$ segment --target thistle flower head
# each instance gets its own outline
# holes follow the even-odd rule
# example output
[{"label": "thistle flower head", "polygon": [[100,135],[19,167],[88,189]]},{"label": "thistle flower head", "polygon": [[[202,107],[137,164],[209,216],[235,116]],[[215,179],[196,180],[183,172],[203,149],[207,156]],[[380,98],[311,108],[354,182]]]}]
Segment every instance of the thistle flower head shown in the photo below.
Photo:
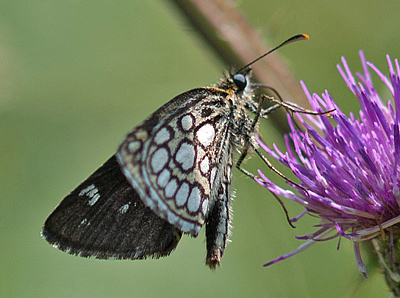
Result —
[{"label": "thistle flower head", "polygon": [[[292,200],[303,206],[306,210],[292,221],[296,221],[307,213],[316,216],[320,219],[315,232],[297,239],[309,240],[295,251],[266,264],[267,266],[289,257],[305,249],[318,241],[331,239],[335,237],[343,237],[352,241],[359,270],[365,276],[366,270],[361,258],[359,242],[379,237],[389,240],[393,235],[394,227],[400,223],[400,167],[399,163],[400,153],[399,125],[400,119],[400,70],[398,60],[393,64],[387,55],[390,74],[389,78],[384,75],[372,64],[366,61],[362,52],[360,54],[364,73],[353,76],[344,57],[338,69],[348,87],[360,102],[361,108],[358,117],[352,114],[346,116],[340,109],[327,91],[320,96],[316,94],[311,95],[303,83],[303,88],[313,109],[321,112],[331,110],[335,111],[325,115],[314,116],[303,114],[297,114],[298,121],[305,127],[305,131],[297,130],[290,116],[288,117],[291,133],[285,138],[287,152],[283,153],[274,145],[273,150],[259,142],[269,155],[278,160],[292,171],[300,182],[292,187],[297,188],[297,193],[279,187],[259,171],[261,178],[257,181],[276,195]],[[379,95],[372,83],[370,70],[376,73],[387,90],[384,97]]]}]

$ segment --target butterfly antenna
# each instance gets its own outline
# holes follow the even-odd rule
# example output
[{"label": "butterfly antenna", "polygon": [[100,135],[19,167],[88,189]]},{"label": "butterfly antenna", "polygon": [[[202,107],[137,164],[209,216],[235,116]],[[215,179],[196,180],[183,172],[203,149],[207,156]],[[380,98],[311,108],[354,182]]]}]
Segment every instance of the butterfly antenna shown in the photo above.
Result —
[{"label": "butterfly antenna", "polygon": [[296,35],[288,39],[282,43],[264,54],[246,65],[241,68],[236,72],[239,73],[261,59],[278,49],[286,45],[297,41],[309,39],[309,36],[305,34],[298,34],[300,35]]}]

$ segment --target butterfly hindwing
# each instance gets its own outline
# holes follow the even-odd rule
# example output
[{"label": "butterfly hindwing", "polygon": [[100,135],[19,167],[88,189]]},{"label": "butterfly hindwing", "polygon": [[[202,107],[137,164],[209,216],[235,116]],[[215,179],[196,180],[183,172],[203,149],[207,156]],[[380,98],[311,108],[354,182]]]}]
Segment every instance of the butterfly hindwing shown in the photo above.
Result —
[{"label": "butterfly hindwing", "polygon": [[62,200],[45,222],[42,232],[43,237],[54,246],[69,253],[86,257],[91,256],[102,259],[112,258],[121,259],[140,259],[148,257],[159,257],[169,255],[171,251],[175,249],[180,239],[182,233],[177,229],[145,206],[135,190],[131,186],[122,173],[114,155],[109,160],[74,190]]},{"label": "butterfly hindwing", "polygon": [[229,125],[232,106],[228,99],[231,95],[226,91],[216,88],[199,88],[191,90],[179,95],[164,105],[141,124],[134,128],[127,136],[121,144],[116,156],[125,176],[133,188],[138,192],[144,203],[158,215],[185,233],[197,236],[207,217],[209,211],[218,197],[219,186],[222,182],[225,171],[227,157],[232,155]]}]

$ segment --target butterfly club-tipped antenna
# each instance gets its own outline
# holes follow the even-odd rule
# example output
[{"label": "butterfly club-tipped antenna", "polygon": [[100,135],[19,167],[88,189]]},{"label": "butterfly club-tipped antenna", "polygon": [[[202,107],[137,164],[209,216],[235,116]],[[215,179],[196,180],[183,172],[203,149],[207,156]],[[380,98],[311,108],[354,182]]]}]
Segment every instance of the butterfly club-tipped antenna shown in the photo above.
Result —
[{"label": "butterfly club-tipped antenna", "polygon": [[[286,40],[277,46],[273,48],[244,66],[235,71],[235,73],[230,75],[233,82],[240,91],[245,91],[248,87],[255,88],[260,88],[260,87],[271,90],[282,102],[282,99],[279,94],[274,88],[258,83],[250,82],[248,76],[251,70],[251,65],[252,65],[273,52],[284,46],[294,42],[309,39],[309,36],[305,34],[298,34]],[[253,101],[247,101],[247,105],[250,111],[254,113],[256,116],[254,123],[254,127],[256,125],[260,117],[265,117],[269,113],[280,107],[277,105],[273,108],[270,108],[265,111],[261,109],[262,105],[261,103],[264,99],[260,98],[260,102],[258,104]]]},{"label": "butterfly club-tipped antenna", "polygon": [[310,39],[308,38],[310,37],[306,34],[298,34],[286,40],[277,46],[265,53],[249,63],[242,67],[238,70],[236,71],[237,75],[239,73],[243,73],[243,71],[247,69],[252,65],[266,56],[270,54],[280,48],[291,43],[298,41]]},{"label": "butterfly club-tipped antenna", "polygon": [[[247,76],[251,69],[250,65],[252,65],[263,58],[272,53],[278,49],[284,46],[297,41],[309,39],[309,36],[305,34],[300,34],[293,36],[267,52],[260,56],[254,60],[235,71],[235,73],[230,75],[234,83],[238,88],[241,91],[245,90],[248,84],[248,80]],[[257,87],[257,84],[252,83],[252,87]],[[253,112],[256,112],[254,111],[258,108],[254,108]]]}]

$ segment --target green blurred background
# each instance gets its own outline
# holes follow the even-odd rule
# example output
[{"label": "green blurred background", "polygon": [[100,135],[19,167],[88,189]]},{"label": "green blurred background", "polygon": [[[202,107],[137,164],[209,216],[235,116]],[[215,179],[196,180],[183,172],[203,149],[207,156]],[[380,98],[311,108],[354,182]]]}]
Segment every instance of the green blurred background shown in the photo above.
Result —
[{"label": "green blurred background", "polygon": [[[204,235],[194,239],[184,237],[175,252],[167,259],[140,261],[103,261],[74,257],[54,249],[39,236],[42,223],[58,202],[112,154],[125,134],[154,110],[177,94],[195,87],[216,83],[225,67],[180,17],[167,1],[22,1],[0,1],[0,175],[0,238],[0,297],[166,297],[379,297],[387,297],[388,293],[380,273],[369,266],[369,279],[363,279],[357,270],[351,244],[344,240],[338,252],[336,241],[320,243],[301,254],[268,268],[263,268],[262,264],[294,249],[302,243],[294,238],[312,231],[313,218],[305,218],[295,230],[289,227],[278,203],[263,189],[235,170],[234,232],[220,268],[211,273],[204,264],[205,256]],[[307,32],[311,40],[289,46],[281,51],[297,78],[305,80],[311,91],[321,93],[326,87],[347,112],[359,106],[339,76],[335,66],[344,55],[354,71],[361,70],[357,51],[363,48],[368,59],[387,73],[385,54],[399,58],[400,39],[398,34],[400,1],[258,1],[242,0],[237,5],[272,46],[294,34]],[[269,172],[255,156],[245,167],[255,171],[258,166]],[[264,129],[264,136],[273,138],[274,128]],[[300,210],[290,205],[292,217]],[[372,267],[373,263],[364,253],[364,261]],[[268,128],[267,121],[261,125]]]}]

